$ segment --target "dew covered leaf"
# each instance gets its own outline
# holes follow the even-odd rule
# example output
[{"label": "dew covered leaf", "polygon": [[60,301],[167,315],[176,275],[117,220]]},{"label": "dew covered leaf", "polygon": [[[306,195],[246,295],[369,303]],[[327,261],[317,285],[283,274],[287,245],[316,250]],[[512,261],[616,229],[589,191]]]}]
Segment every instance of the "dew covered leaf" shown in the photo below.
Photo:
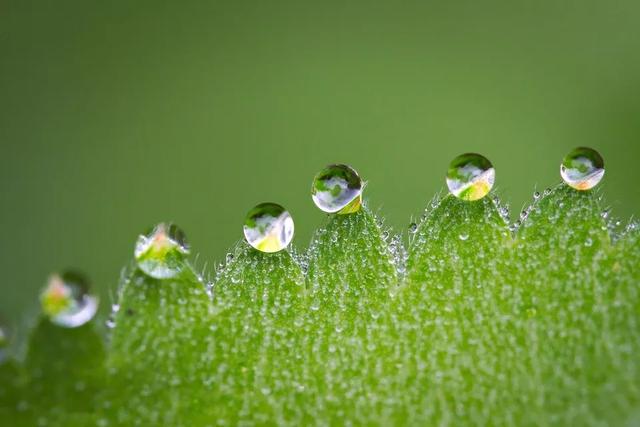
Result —
[{"label": "dew covered leaf", "polygon": [[20,403],[24,401],[24,386],[25,376],[22,368],[16,360],[8,358],[4,358],[0,363],[0,419],[5,420],[13,425],[21,425],[25,424],[28,417],[25,405]]},{"label": "dew covered leaf", "polygon": [[198,420],[207,415],[208,393],[212,390],[206,370],[212,355],[208,352],[210,338],[211,310],[210,300],[204,283],[185,261],[176,277],[156,280],[137,269],[131,273],[122,287],[114,319],[115,325],[111,337],[111,344],[107,362],[109,382],[103,405],[105,416],[116,425],[191,425],[192,420]]},{"label": "dew covered leaf", "polygon": [[[71,424],[204,426],[229,425],[631,425],[640,421],[640,232],[635,224],[616,234],[596,191],[577,191],[563,184],[550,190],[519,214],[518,227],[508,224],[504,206],[491,196],[472,202],[448,196],[433,201],[405,250],[397,238],[391,239],[366,204],[356,213],[329,216],[325,225],[317,230],[307,252],[261,253],[242,241],[233,248],[210,290],[184,259],[175,278],[154,279],[139,270],[131,271],[121,289],[107,352],[107,384],[88,401],[97,414],[88,414],[84,407],[64,409]],[[58,369],[49,369],[50,357],[67,358],[60,350],[65,339],[56,337],[52,353],[41,346],[61,332],[38,326],[31,342],[25,370],[62,384],[44,384],[55,399],[85,372],[84,368],[61,379]],[[27,396],[40,390],[31,386],[25,392]],[[77,363],[89,367],[91,356]]]},{"label": "dew covered leaf", "polygon": [[216,410],[216,418],[225,420],[229,425],[275,423],[281,425],[288,423],[302,425],[301,417],[303,406],[300,383],[303,368],[303,353],[299,351],[302,328],[301,323],[304,312],[304,281],[302,272],[296,261],[288,252],[267,253],[259,252],[241,241],[227,257],[228,263],[219,273],[213,289],[214,294],[212,330],[213,347],[210,351],[212,357],[210,366],[211,380],[215,391],[212,397]]},{"label": "dew covered leaf", "polygon": [[97,331],[94,324],[90,322],[75,328],[62,327],[53,323],[46,317],[42,315],[30,336],[25,364],[27,387],[24,393],[24,401],[21,405],[39,424],[52,425],[79,425],[70,419],[82,418],[95,420],[93,415],[98,409],[95,397],[103,391],[105,386],[105,352],[104,339]]},{"label": "dew covered leaf", "polygon": [[341,424],[345,418],[364,423],[375,421],[381,403],[379,391],[385,387],[386,371],[384,356],[394,344],[388,339],[390,322],[388,306],[397,286],[397,273],[393,258],[375,215],[365,206],[354,214],[332,216],[326,225],[315,233],[309,250],[307,283],[308,295],[308,316],[305,325],[305,341],[303,349],[307,353],[309,367],[307,384],[309,399],[315,402],[314,407],[307,409],[313,419],[329,424]]}]

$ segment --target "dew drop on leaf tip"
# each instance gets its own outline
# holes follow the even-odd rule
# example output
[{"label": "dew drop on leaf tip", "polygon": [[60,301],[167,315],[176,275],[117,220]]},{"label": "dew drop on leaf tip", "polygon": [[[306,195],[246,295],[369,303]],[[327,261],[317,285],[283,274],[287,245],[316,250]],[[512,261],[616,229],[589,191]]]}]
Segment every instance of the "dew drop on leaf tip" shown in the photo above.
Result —
[{"label": "dew drop on leaf tip", "polygon": [[89,283],[85,276],[80,273],[71,271],[67,271],[62,274],[55,274],[51,275],[47,283],[40,296],[41,305],[43,312],[54,324],[65,327],[71,328],[78,327],[86,323],[92,319],[97,311],[98,303],[98,299],[89,293]]},{"label": "dew drop on leaf tip", "polygon": [[244,235],[248,244],[261,252],[270,253],[278,252],[284,249],[291,243],[294,233],[294,223],[292,218],[288,211],[280,205],[275,203],[262,203],[257,205],[248,212],[246,216],[243,228]]},{"label": "dew drop on leaf tip", "polygon": [[8,346],[10,341],[10,333],[8,325],[0,318],[0,364],[4,360],[5,356],[5,351]]},{"label": "dew drop on leaf tip", "polygon": [[446,181],[449,191],[457,198],[468,201],[474,201],[482,199],[489,193],[493,186],[495,181],[495,170],[489,160],[485,157],[479,154],[473,153],[467,153],[456,157],[452,161],[449,166],[446,177]]},{"label": "dew drop on leaf tip", "polygon": [[360,210],[362,203],[362,194],[365,184],[355,170],[349,166],[344,164],[333,164],[325,167],[314,177],[311,191],[312,199],[316,206],[324,212],[329,213],[345,214],[354,213]]},{"label": "dew drop on leaf tip", "polygon": [[190,250],[185,233],[175,224],[160,223],[143,234],[139,236],[135,247],[134,254],[138,267],[142,271],[150,277],[158,279],[167,279],[177,276],[182,270],[185,258],[189,254]]},{"label": "dew drop on leaf tip", "polygon": [[566,184],[577,190],[582,191],[591,189],[597,185],[602,179],[605,172],[604,165],[604,161],[600,154],[595,150],[587,147],[579,147],[574,149],[565,156],[560,167],[560,173],[563,180]]}]

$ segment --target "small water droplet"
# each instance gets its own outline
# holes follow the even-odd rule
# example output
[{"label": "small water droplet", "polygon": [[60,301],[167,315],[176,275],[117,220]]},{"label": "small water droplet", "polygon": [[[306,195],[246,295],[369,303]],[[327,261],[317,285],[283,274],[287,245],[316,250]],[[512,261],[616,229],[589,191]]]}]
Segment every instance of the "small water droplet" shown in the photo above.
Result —
[{"label": "small water droplet", "polygon": [[610,209],[604,209],[601,213],[601,218],[603,219],[607,219],[610,213]]},{"label": "small water droplet", "polygon": [[464,241],[468,240],[469,236],[469,234],[465,233],[460,233],[458,237],[459,237],[460,240]]},{"label": "small water droplet", "polygon": [[416,223],[411,223],[409,226],[409,232],[413,234],[414,233],[417,231],[417,227],[418,227]]},{"label": "small water droplet", "polygon": [[324,212],[331,213],[345,214],[357,212],[361,206],[364,183],[356,171],[348,165],[340,164],[334,164],[326,167],[319,172],[314,178],[311,191],[312,198],[317,207]]},{"label": "small water droplet", "polygon": [[274,203],[261,203],[250,210],[247,214],[244,224],[243,229],[246,240],[250,245],[261,252],[272,253],[280,251],[284,249],[291,243],[294,233],[294,223],[292,218],[288,211],[283,207]]},{"label": "small water droplet", "polygon": [[535,191],[533,194],[533,196],[534,200],[538,200],[541,196],[541,193],[539,191]]},{"label": "small water droplet", "polygon": [[185,256],[189,254],[189,246],[184,233],[179,227],[174,224],[170,224],[160,223],[144,234],[139,236],[134,253],[138,267],[146,274],[151,277],[158,279],[165,279],[177,276],[182,270]]},{"label": "small water droplet", "polygon": [[50,277],[47,285],[40,295],[40,299],[43,312],[54,323],[60,326],[71,328],[80,326],[91,320],[97,311],[98,301],[96,297],[92,296],[89,292],[89,284],[87,279],[81,273],[69,271],[60,275],[54,274]]},{"label": "small water droplet", "polygon": [[578,147],[566,155],[561,164],[560,171],[562,179],[571,187],[578,190],[588,190],[594,187],[600,182],[604,175],[604,162],[601,156],[597,151],[587,147]]},{"label": "small water droplet", "polygon": [[6,357],[5,351],[9,345],[10,339],[10,332],[8,326],[4,322],[0,322],[0,363],[4,361]]},{"label": "small water droplet", "polygon": [[467,153],[454,158],[449,167],[446,178],[447,185],[451,193],[462,200],[473,201],[481,199],[486,196],[494,185],[495,177],[495,170],[489,160],[480,154],[472,153]]},{"label": "small water droplet", "polygon": [[587,247],[591,247],[593,243],[593,240],[589,237],[585,239],[584,245]]},{"label": "small water droplet", "polygon": [[227,253],[225,259],[227,264],[232,262],[234,259],[234,255],[231,253]]}]

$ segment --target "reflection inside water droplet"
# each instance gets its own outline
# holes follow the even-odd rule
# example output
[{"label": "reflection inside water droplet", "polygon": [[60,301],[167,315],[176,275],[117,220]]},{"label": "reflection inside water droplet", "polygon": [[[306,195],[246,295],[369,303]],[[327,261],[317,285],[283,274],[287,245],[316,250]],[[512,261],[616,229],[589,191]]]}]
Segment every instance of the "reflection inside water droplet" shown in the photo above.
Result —
[{"label": "reflection inside water droplet", "polygon": [[311,192],[313,200],[317,207],[323,211],[329,213],[334,213],[345,214],[357,212],[361,208],[362,192],[364,185],[361,179],[355,170],[347,165],[341,164],[334,164],[326,167],[317,174],[314,178]]},{"label": "reflection inside water droplet", "polygon": [[75,272],[66,272],[61,275],[54,274],[50,278],[47,285],[41,294],[40,300],[44,314],[47,315],[52,322],[60,326],[72,328],[80,326],[92,319],[97,310],[98,302],[97,298],[89,294],[89,285],[87,279],[79,273]]},{"label": "reflection inside water droplet", "polygon": [[3,322],[1,322],[0,325],[0,361],[4,360],[3,359],[4,349],[8,348],[9,340],[9,329],[7,325]]},{"label": "reflection inside water droplet", "polygon": [[270,253],[281,251],[287,247],[292,240],[294,233],[294,222],[289,212],[279,205],[274,203],[263,203],[256,206],[248,212],[243,228],[245,239],[251,246],[260,251]]},{"label": "reflection inside water droplet", "polygon": [[143,272],[151,277],[159,279],[163,279],[175,277],[183,268],[185,256],[189,253],[189,246],[184,233],[179,227],[174,224],[170,224],[160,223],[143,235],[139,236],[134,253],[138,266]]},{"label": "reflection inside water droplet", "polygon": [[467,153],[456,157],[450,164],[446,178],[447,185],[451,193],[455,196],[463,200],[472,201],[478,200],[486,196],[494,185],[495,177],[495,170],[489,160],[480,154],[472,153]]},{"label": "reflection inside water droplet", "polygon": [[575,189],[583,191],[588,190],[594,187],[602,180],[605,171],[603,159],[597,151],[587,147],[578,147],[570,152],[562,161],[560,170],[561,176],[565,183]]}]

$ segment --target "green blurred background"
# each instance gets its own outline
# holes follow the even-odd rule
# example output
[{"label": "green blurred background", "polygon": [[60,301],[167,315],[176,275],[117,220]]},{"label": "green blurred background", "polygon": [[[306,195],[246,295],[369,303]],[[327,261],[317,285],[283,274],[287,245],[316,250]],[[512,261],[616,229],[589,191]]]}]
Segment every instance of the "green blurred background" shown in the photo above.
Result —
[{"label": "green blurred background", "polygon": [[589,145],[601,151],[607,166],[603,189],[615,213],[625,219],[640,211],[638,192],[640,144],[640,5],[637,1],[423,2],[253,2],[32,1],[10,0],[0,4],[0,188],[2,236],[0,313],[17,323],[37,310],[37,293],[51,271],[73,266],[88,272],[107,304],[139,232],[160,220],[172,220],[184,227],[201,264],[222,260],[228,248],[242,236],[241,224],[246,211],[260,201],[277,201],[288,208],[296,220],[296,246],[306,247],[312,232],[325,218],[311,203],[309,192],[312,175],[328,162],[344,162],[353,165],[369,183],[365,196],[401,232],[443,185],[447,164],[456,154],[476,150],[491,159],[497,171],[497,186],[516,214],[534,191],[559,182],[559,161],[572,146]]}]

